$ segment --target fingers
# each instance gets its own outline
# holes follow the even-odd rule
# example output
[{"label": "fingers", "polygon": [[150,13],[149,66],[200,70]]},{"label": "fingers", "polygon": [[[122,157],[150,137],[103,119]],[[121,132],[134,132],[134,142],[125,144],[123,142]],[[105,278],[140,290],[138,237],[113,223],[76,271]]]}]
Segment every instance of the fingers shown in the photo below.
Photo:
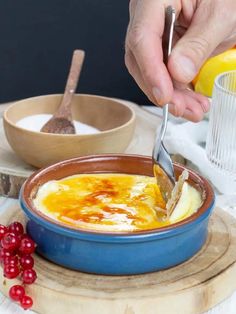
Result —
[{"label": "fingers", "polygon": [[[204,113],[209,110],[209,102],[207,98],[199,94],[195,93],[191,90],[186,89],[186,87],[178,85],[183,89],[181,90],[175,89],[172,98],[171,102],[169,106],[169,110],[174,116],[179,117],[183,117],[191,121],[196,122],[200,121],[203,117]],[[152,95],[151,91],[148,88],[144,81],[140,70],[134,57],[131,52],[127,49],[125,57],[125,62],[129,64],[129,71],[131,75],[135,78],[135,80],[152,103],[156,104],[156,102]]]},{"label": "fingers", "polygon": [[183,116],[184,118],[193,122],[198,122],[202,120],[204,116],[205,110],[202,105],[202,102],[198,100],[198,99],[194,94],[190,96],[187,91],[184,94],[184,98],[186,106],[186,108]]},{"label": "fingers", "polygon": [[[204,61],[210,56],[217,46],[227,38],[231,32],[232,24],[231,19],[232,21],[232,11],[228,23],[219,23],[227,18],[227,16],[223,16],[222,11],[225,11],[222,7],[222,1],[217,0],[213,1],[201,1],[196,11],[195,12],[190,26],[182,38],[178,41],[173,50],[169,59],[168,68],[171,75],[177,82],[188,83],[194,78]],[[233,3],[233,1],[227,0],[228,3]],[[227,4],[223,3],[225,7]]]},{"label": "fingers", "polygon": [[127,67],[129,72],[139,86],[149,99],[151,102],[155,104],[156,102],[156,101],[153,96],[152,93],[147,86],[142,76],[141,72],[135,59],[132,53],[128,48],[125,53],[125,63]]},{"label": "fingers", "polygon": [[209,103],[208,99],[204,96],[197,94],[190,90],[184,89],[186,90],[181,90],[175,89],[173,94],[173,98],[169,106],[169,110],[174,116],[178,117],[182,117],[189,120],[193,122],[197,122],[202,120],[204,116],[204,112],[205,114],[209,109]]},{"label": "fingers", "polygon": [[[181,90],[175,89],[173,92],[171,103],[169,105],[169,110],[174,116],[178,117],[182,117],[194,122],[198,122],[198,121],[202,120],[204,113],[209,110],[209,103],[206,97],[199,94],[197,94],[190,90],[188,90],[183,85]],[[127,49],[125,57],[125,62],[129,64],[129,70],[130,74],[134,77],[136,82],[147,96],[152,103],[157,104],[150,90],[143,79],[141,72],[134,57],[131,52]]]},{"label": "fingers", "polygon": [[[161,105],[168,103],[170,104],[170,111],[176,116],[180,116],[195,122],[200,121],[205,113],[209,108],[208,100],[204,97],[191,91],[186,90],[186,83],[189,83],[195,76],[202,63],[212,52],[219,45],[219,41],[226,36],[224,31],[220,30],[221,26],[215,15],[215,11],[209,6],[210,1],[200,1],[197,10],[195,1],[191,7],[188,0],[177,1],[173,0],[160,1],[154,0],[130,0],[130,21],[127,32],[125,62],[130,73],[143,91],[153,103]],[[162,38],[164,26],[165,7],[170,4],[175,7],[177,14],[183,21],[182,26],[176,34],[175,39],[177,42],[170,57],[167,69],[163,62],[162,43]],[[176,88],[173,87],[173,81],[178,83]],[[185,34],[185,29],[191,23],[190,27]],[[178,35],[183,36],[178,41]],[[217,32],[217,36],[211,35]],[[216,29],[212,30],[217,24]],[[218,0],[214,2],[223,2]],[[218,39],[218,31],[220,35]]]},{"label": "fingers", "polygon": [[[185,95],[186,95],[195,100],[199,103],[201,107],[203,112],[206,113],[209,111],[210,107],[210,103],[207,97],[204,96],[189,89],[187,89],[184,91]],[[187,107],[191,107],[191,101]]]},{"label": "fingers", "polygon": [[[173,85],[170,76],[163,62],[162,45],[162,37],[164,26],[165,7],[162,1],[149,0],[147,1],[131,1],[130,9],[131,13],[131,17],[126,38],[126,49],[131,51],[135,59],[140,72],[142,73],[142,77],[145,84],[152,94],[158,104],[163,105],[172,99]],[[127,66],[131,73],[131,66],[128,60]],[[139,79],[135,78],[138,83]],[[135,72],[138,73],[137,69]]]}]

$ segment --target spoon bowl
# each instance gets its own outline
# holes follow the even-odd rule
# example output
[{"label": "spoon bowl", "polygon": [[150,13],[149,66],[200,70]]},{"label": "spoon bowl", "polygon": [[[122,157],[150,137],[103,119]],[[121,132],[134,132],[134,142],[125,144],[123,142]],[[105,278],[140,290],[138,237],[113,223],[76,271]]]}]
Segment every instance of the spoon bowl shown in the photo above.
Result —
[{"label": "spoon bowl", "polygon": [[63,97],[59,106],[54,114],[50,120],[41,128],[41,132],[61,134],[75,134],[76,130],[73,122],[71,110],[73,96],[77,87],[78,82],[83,63],[85,54],[84,50],[75,50],[73,54],[71,65]]},{"label": "spoon bowl", "polygon": [[46,123],[41,131],[42,132],[50,133],[63,134],[75,134],[76,132],[75,127],[73,122],[69,120],[65,117],[52,117],[52,119],[51,119]]}]

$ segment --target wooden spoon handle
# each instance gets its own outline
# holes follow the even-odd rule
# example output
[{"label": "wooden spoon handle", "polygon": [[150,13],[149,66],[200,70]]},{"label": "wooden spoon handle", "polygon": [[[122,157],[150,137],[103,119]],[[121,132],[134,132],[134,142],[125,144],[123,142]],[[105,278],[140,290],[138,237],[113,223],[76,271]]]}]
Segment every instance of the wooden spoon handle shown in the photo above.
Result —
[{"label": "wooden spoon handle", "polygon": [[62,101],[56,115],[58,117],[62,116],[71,119],[71,112],[70,108],[73,96],[76,90],[79,78],[83,63],[85,55],[85,52],[82,50],[75,50],[73,54],[71,65],[66,85]]}]

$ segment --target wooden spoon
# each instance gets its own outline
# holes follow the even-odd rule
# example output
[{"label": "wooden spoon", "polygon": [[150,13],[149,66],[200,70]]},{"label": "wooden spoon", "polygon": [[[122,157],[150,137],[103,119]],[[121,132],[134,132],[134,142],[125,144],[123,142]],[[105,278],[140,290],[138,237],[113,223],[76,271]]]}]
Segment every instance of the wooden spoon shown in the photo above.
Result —
[{"label": "wooden spoon", "polygon": [[49,133],[68,134],[76,134],[75,128],[72,117],[71,107],[73,96],[76,90],[83,62],[85,54],[84,50],[75,50],[73,54],[70,70],[68,77],[67,82],[64,93],[61,103],[59,107],[50,120],[41,128],[41,132]]}]

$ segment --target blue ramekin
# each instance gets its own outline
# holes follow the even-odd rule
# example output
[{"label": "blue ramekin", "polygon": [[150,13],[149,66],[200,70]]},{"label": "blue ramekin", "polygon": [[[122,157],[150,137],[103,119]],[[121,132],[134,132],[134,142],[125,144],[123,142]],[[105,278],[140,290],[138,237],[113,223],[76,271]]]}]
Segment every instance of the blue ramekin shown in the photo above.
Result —
[{"label": "blue ramekin", "polygon": [[[189,182],[201,192],[204,201],[200,209],[194,214],[186,219],[167,227],[145,231],[116,233],[108,232],[86,231],[68,226],[52,219],[44,215],[35,208],[32,201],[36,194],[39,186],[50,180],[60,179],[67,176],[80,173],[102,173],[107,172],[152,175],[152,158],[134,155],[113,155],[109,154],[81,157],[61,162],[38,171],[29,178],[22,187],[20,195],[20,205],[28,218],[27,229],[28,233],[37,244],[37,252],[48,260],[68,268],[90,273],[110,275],[128,275],[152,272],[171,267],[181,263],[190,258],[200,250],[207,238],[209,217],[214,205],[214,193],[208,181],[189,169],[190,177]],[[175,169],[177,177],[185,169],[183,166],[175,164]]]}]

